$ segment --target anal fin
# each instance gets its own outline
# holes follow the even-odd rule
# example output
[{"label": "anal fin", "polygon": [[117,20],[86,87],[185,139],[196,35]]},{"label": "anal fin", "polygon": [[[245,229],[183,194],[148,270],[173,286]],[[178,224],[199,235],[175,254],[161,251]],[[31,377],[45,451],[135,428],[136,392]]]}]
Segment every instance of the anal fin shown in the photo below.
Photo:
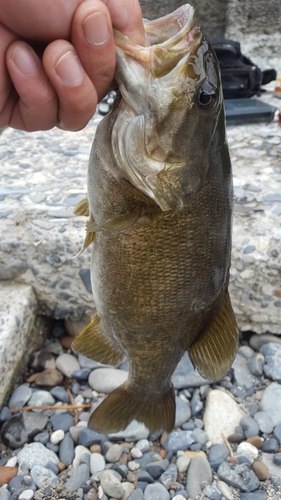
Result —
[{"label": "anal fin", "polygon": [[100,326],[100,319],[96,313],[91,321],[72,343],[72,349],[76,352],[104,364],[115,365],[119,364],[124,358],[124,353],[116,347],[109,341],[106,338],[101,331]]},{"label": "anal fin", "polygon": [[144,395],[139,395],[133,388],[129,389],[127,381],[111,393],[106,398],[91,415],[88,425],[90,429],[103,433],[117,432],[126,428],[130,422],[134,419],[144,423],[152,432],[162,429],[169,432],[174,428],[175,416],[175,401],[174,388],[171,386],[166,393],[159,395],[155,395],[148,397]]},{"label": "anal fin", "polygon": [[236,354],[238,346],[238,328],[230,300],[229,293],[227,292],[220,309],[214,316],[203,332],[199,336],[188,349],[189,356],[193,364],[198,370],[203,377],[213,380],[221,379],[228,371],[232,364]]}]

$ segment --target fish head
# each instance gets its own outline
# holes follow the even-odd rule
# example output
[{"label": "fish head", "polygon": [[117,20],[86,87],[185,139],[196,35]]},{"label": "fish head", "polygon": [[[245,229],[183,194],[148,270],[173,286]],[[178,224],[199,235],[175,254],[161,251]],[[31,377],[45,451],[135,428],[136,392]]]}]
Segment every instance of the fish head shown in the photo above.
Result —
[{"label": "fish head", "polygon": [[143,47],[135,44],[122,34],[115,31],[115,41],[117,58],[116,77],[122,97],[113,113],[115,113],[114,124],[112,128],[112,148],[117,164],[127,179],[135,186],[156,202],[163,211],[171,210],[176,212],[183,208],[196,192],[205,184],[210,165],[209,152],[219,123],[224,122],[218,119],[223,113],[223,102],[218,65],[215,54],[209,42],[197,25],[197,17],[192,6],[184,5],[171,14],[153,21],[144,22],[147,45]]}]

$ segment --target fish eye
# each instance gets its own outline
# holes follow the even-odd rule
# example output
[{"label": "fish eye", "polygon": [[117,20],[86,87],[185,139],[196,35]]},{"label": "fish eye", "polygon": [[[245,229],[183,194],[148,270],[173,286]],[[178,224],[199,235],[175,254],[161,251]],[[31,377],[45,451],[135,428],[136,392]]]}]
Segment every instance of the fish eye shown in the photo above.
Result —
[{"label": "fish eye", "polygon": [[204,83],[199,89],[197,95],[198,99],[198,103],[201,109],[208,110],[212,109],[214,106],[217,100],[216,98],[216,94],[214,89],[208,82],[204,82]]}]

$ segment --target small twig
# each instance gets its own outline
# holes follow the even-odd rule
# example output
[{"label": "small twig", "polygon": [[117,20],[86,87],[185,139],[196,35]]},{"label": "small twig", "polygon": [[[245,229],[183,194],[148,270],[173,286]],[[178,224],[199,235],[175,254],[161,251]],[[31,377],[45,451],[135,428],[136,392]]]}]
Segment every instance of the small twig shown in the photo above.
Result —
[{"label": "small twig", "polygon": [[225,443],[225,444],[227,447],[230,453],[230,455],[233,459],[234,455],[234,454],[229,442],[227,438],[224,434],[223,432],[222,434],[223,439]]},{"label": "small twig", "polygon": [[76,426],[79,420],[79,416],[77,408],[75,408],[75,404],[74,399],[70,390],[67,386],[66,389],[66,390],[69,396],[71,404],[74,408],[74,425]]},{"label": "small twig", "polygon": [[9,409],[9,412],[13,413],[15,412],[31,410],[43,410],[41,411],[50,410],[76,410],[86,408],[91,408],[91,403],[84,403],[86,404],[82,404],[76,405],[75,404],[69,405],[65,405],[57,406],[53,405],[33,406],[27,406],[19,408],[13,409]]}]

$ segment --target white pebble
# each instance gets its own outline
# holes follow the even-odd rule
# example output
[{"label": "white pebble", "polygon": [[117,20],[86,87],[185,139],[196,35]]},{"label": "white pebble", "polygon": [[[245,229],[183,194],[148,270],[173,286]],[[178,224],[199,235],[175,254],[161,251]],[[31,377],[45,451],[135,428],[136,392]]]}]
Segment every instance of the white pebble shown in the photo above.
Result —
[{"label": "white pebble", "polygon": [[102,499],[104,495],[103,491],[102,486],[99,486],[98,489],[98,499],[101,500],[102,500]]},{"label": "white pebble", "polygon": [[216,485],[219,490],[222,494],[227,500],[232,500],[233,497],[232,494],[230,487],[224,482],[222,481],[218,481]]},{"label": "white pebble", "polygon": [[180,473],[182,473],[186,472],[190,463],[190,458],[189,458],[185,455],[178,457],[177,462],[176,461],[177,468]]},{"label": "white pebble", "polygon": [[19,499],[20,500],[30,500],[34,497],[34,493],[36,493],[31,489],[29,489],[24,491],[20,494]]},{"label": "white pebble", "polygon": [[246,442],[243,442],[238,445],[237,450],[235,455],[236,455],[244,453],[255,460],[258,456],[258,449],[250,443]]},{"label": "white pebble", "polygon": [[64,438],[65,436],[65,432],[62,430],[55,430],[50,437],[50,440],[52,444],[57,444],[61,442]]},{"label": "white pebble", "polygon": [[131,454],[133,458],[140,458],[144,455],[143,454],[140,449],[139,449],[135,447],[131,449]]},{"label": "white pebble", "polygon": [[127,465],[128,465],[129,469],[132,471],[138,470],[140,468],[140,464],[134,461],[129,461]]},{"label": "white pebble", "polygon": [[78,394],[74,399],[75,404],[78,405],[84,404],[85,401],[83,396],[80,394]]},{"label": "white pebble", "polygon": [[185,496],[184,498],[181,494],[179,494],[175,496],[174,495],[173,500],[185,500]]},{"label": "white pebble", "polygon": [[17,456],[15,456],[11,458],[6,462],[5,466],[10,467],[14,467],[16,466],[18,461]]}]

